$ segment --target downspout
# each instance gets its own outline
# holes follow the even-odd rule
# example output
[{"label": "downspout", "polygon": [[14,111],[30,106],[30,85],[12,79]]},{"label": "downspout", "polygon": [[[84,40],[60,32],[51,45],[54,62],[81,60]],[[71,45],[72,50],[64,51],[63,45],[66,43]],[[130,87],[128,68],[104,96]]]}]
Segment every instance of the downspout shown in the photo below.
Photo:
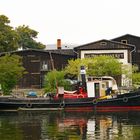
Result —
[{"label": "downspout", "polygon": [[132,51],[130,51],[131,59],[130,57],[130,62],[132,65],[132,54],[135,50],[136,53],[136,47],[137,46],[133,45],[134,47]]},{"label": "downspout", "polygon": [[[132,54],[135,50],[136,53],[136,46],[134,44],[133,47],[134,47],[132,51],[130,51],[130,58],[131,70],[131,76],[133,74],[132,71]],[[133,81],[132,83],[132,77],[129,84],[129,86],[132,86]]]}]

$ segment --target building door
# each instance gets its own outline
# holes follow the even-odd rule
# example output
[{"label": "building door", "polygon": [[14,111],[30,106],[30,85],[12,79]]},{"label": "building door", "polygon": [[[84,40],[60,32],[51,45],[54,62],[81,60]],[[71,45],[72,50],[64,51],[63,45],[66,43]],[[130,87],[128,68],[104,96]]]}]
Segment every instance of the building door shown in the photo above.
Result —
[{"label": "building door", "polygon": [[98,98],[100,95],[100,84],[98,83],[94,83],[95,94],[95,98]]}]

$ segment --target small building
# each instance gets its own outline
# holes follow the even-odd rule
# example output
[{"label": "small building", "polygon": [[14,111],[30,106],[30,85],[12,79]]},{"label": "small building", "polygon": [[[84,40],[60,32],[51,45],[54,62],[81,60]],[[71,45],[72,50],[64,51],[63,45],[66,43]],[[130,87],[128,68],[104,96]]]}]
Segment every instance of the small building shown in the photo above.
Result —
[{"label": "small building", "polygon": [[132,64],[134,64],[138,65],[140,71],[140,37],[134,35],[128,34],[124,34],[126,35],[123,35],[119,37],[112,39],[112,41],[115,41],[120,42],[124,44],[129,45],[130,44],[135,46],[136,47],[132,50],[131,54],[132,52]]},{"label": "small building", "polygon": [[[74,50],[75,51],[78,53],[78,57],[82,59],[83,58],[93,57],[101,55],[106,55],[113,56],[119,60],[121,64],[122,63],[127,65],[131,64],[132,59],[131,56],[131,52],[134,51],[135,47],[135,45],[126,44],[121,42],[113,41],[104,39],[102,40],[98,40],[100,41],[93,42],[86,44],[75,47]],[[119,86],[123,85],[124,87],[126,84],[126,79],[124,82],[125,76],[124,79],[119,77],[118,78],[117,80],[116,78],[118,85],[119,83]],[[131,83],[127,83],[128,86]]]},{"label": "small building", "polygon": [[76,57],[76,56],[72,49],[68,50],[69,49],[65,50],[60,49],[54,50],[42,50],[26,49],[28,50],[23,50],[10,52],[10,53],[18,55],[22,57],[23,65],[27,72],[19,82],[18,85],[19,88],[41,88],[43,87],[44,79],[46,73],[55,69],[57,70],[61,70],[65,68],[65,67],[68,63],[68,60],[77,58]]}]

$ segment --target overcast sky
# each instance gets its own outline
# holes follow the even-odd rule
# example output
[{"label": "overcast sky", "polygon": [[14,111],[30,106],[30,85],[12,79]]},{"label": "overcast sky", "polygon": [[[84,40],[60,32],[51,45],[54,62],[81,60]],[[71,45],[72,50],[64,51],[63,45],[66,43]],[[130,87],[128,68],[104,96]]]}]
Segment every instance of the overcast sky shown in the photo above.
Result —
[{"label": "overcast sky", "polygon": [[0,0],[0,14],[4,14],[9,18],[11,22],[10,26],[16,27],[20,25],[27,25],[31,28],[39,32],[38,36],[38,40],[43,43],[47,45],[48,44],[56,43],[56,38],[61,38],[63,43],[76,44],[83,44],[96,41],[102,39],[111,39],[128,33],[135,35],[140,36],[140,0]]}]

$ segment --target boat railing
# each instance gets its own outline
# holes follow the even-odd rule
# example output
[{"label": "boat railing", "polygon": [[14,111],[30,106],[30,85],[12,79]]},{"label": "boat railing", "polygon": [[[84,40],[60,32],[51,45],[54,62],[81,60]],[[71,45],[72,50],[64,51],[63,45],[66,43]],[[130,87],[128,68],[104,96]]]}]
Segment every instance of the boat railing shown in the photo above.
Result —
[{"label": "boat railing", "polygon": [[121,94],[127,93],[131,91],[134,91],[134,89],[131,85],[131,87],[121,86],[122,87],[118,87],[118,93]]},{"label": "boat railing", "polygon": [[77,90],[71,91],[64,90],[64,93],[67,94],[76,94],[77,92]]}]

